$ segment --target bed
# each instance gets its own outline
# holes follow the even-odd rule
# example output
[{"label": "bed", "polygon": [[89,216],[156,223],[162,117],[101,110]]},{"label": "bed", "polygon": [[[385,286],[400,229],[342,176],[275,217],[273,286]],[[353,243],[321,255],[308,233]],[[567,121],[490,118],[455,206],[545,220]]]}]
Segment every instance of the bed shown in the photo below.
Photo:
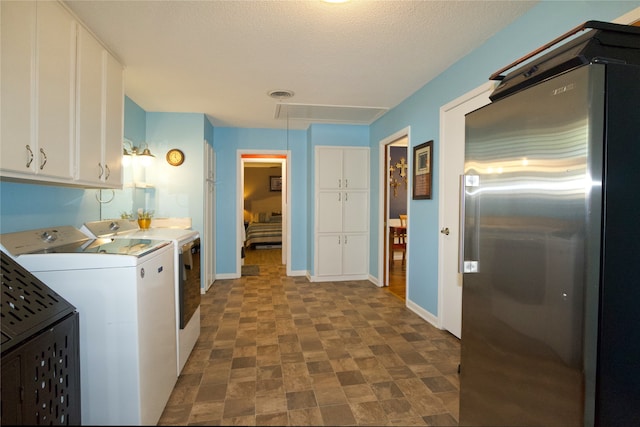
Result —
[{"label": "bed", "polygon": [[266,215],[256,217],[249,224],[246,231],[245,247],[253,247],[265,245],[281,245],[282,241],[282,215]]}]

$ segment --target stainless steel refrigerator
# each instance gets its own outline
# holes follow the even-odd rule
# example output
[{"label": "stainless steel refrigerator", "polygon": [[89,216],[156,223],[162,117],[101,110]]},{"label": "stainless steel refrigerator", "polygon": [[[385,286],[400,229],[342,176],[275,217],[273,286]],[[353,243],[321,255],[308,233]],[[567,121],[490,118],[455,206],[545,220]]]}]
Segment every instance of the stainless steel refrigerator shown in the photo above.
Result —
[{"label": "stainless steel refrigerator", "polygon": [[[492,96],[492,103],[466,116],[466,143],[464,175],[461,180],[463,213],[461,266],[463,278],[460,390],[460,425],[523,426],[640,425],[640,193],[640,29],[595,22],[602,30],[591,30],[537,61],[533,60],[505,78]],[[618,40],[627,53],[611,53],[606,38]],[[598,55],[579,55],[594,43],[600,45]]]}]

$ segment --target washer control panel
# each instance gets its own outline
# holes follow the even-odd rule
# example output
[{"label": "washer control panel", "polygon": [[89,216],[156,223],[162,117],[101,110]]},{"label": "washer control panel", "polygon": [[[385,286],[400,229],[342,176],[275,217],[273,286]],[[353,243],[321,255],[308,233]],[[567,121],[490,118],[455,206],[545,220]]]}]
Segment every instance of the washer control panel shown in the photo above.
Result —
[{"label": "washer control panel", "polygon": [[47,249],[88,240],[88,237],[79,230],[72,226],[60,226],[55,227],[31,230],[4,234],[0,235],[0,242],[5,250],[14,256],[46,250]]}]

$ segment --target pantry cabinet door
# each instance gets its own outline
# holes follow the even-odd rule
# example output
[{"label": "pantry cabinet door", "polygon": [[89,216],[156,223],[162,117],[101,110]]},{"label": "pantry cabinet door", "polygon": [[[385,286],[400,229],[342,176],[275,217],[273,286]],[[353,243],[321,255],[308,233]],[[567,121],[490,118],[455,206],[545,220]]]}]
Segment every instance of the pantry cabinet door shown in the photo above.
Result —
[{"label": "pantry cabinet door", "polygon": [[339,191],[323,191],[318,194],[317,199],[318,208],[317,211],[317,232],[341,232],[343,227],[342,212],[342,201],[344,194]]},{"label": "pantry cabinet door", "polygon": [[367,232],[369,228],[368,225],[369,214],[368,203],[368,193],[363,191],[352,192],[343,192],[343,214],[342,231],[347,232]]},{"label": "pantry cabinet door", "polygon": [[339,234],[326,234],[317,236],[317,260],[317,276],[338,276],[342,274],[342,246],[343,236]]},{"label": "pantry cabinet door", "polygon": [[353,148],[345,148],[343,156],[343,188],[348,190],[361,189],[369,189],[369,149]]},{"label": "pantry cabinet door", "polygon": [[324,147],[317,150],[316,153],[318,157],[317,162],[317,168],[316,175],[319,189],[339,189],[343,187],[342,172],[342,149],[338,148],[328,148]]},{"label": "pantry cabinet door", "polygon": [[343,236],[343,248],[342,252],[343,260],[343,275],[363,275],[367,273],[368,259],[368,239],[366,234],[351,234]]}]

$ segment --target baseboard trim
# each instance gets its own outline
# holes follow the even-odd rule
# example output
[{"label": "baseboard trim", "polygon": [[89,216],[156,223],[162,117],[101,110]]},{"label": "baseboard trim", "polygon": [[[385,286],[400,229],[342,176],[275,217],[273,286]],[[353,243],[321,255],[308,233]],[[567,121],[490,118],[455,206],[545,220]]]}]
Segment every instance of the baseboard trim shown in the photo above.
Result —
[{"label": "baseboard trim", "polygon": [[241,274],[237,273],[225,273],[221,274],[216,274],[216,280],[221,279],[221,280],[232,279],[236,279],[241,277]]},{"label": "baseboard trim", "polygon": [[432,325],[437,328],[440,329],[438,318],[415,303],[408,299],[407,298],[406,303],[407,308]]},{"label": "baseboard trim", "polygon": [[298,270],[294,271],[290,271],[286,274],[291,277],[296,276],[305,276],[309,273],[305,270]]}]

